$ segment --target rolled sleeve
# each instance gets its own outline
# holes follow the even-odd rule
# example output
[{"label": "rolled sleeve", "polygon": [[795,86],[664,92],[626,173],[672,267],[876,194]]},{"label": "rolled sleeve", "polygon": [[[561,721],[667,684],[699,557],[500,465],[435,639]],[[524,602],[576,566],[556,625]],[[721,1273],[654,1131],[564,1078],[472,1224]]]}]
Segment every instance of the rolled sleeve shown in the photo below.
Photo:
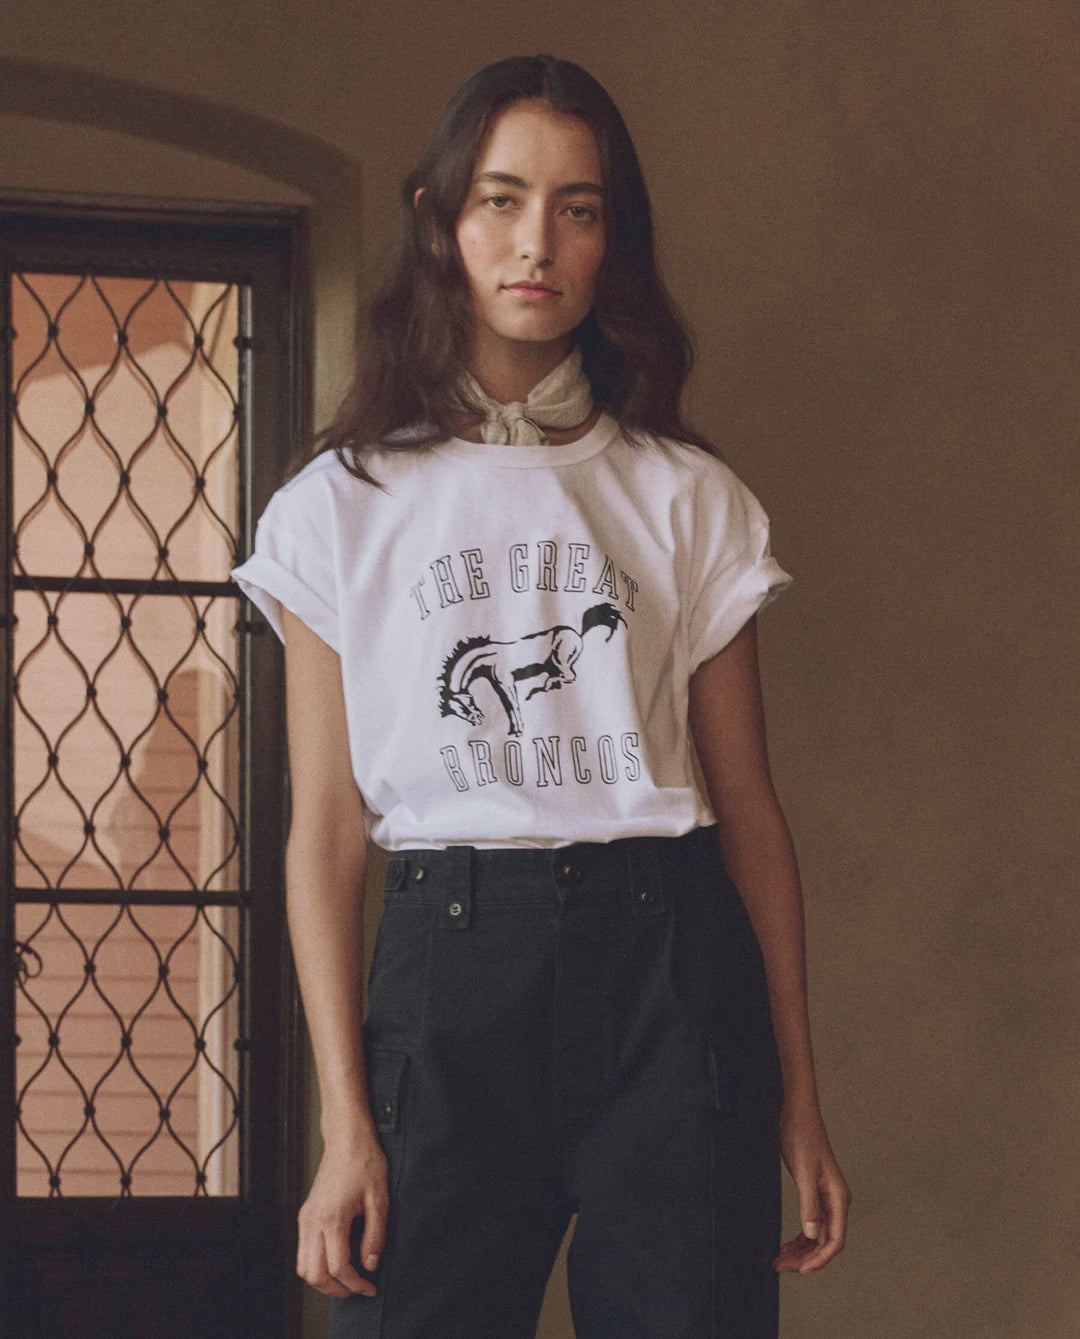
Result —
[{"label": "rolled sleeve", "polygon": [[298,478],[274,493],[258,522],[253,555],[229,573],[249,600],[264,614],[277,636],[284,642],[282,609],[286,607],[340,655],[341,645],[335,575],[325,510],[320,523],[311,485],[316,481]]},{"label": "rolled sleeve", "polygon": [[688,627],[689,663],[691,672],[726,646],[753,615],[770,603],[793,580],[771,554],[769,521],[759,502],[727,467],[711,461],[713,467],[696,497],[694,523],[697,537]]},{"label": "rolled sleeve", "polygon": [[691,633],[690,656],[691,672],[726,646],[753,615],[765,607],[791,583],[792,577],[782,569],[769,550],[769,538],[767,529],[738,563],[709,582],[701,593],[695,628]]}]

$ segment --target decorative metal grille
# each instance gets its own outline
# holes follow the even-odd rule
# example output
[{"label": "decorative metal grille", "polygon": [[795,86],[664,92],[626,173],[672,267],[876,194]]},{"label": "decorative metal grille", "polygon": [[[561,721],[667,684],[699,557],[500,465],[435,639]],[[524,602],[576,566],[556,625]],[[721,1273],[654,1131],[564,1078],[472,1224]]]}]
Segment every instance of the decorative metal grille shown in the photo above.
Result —
[{"label": "decorative metal grille", "polygon": [[248,348],[244,289],[234,284],[19,272],[11,290],[14,588],[14,696],[17,1001],[16,1109],[19,1195],[237,1194],[239,1123],[245,1089],[242,980],[246,906],[239,890],[239,699],[238,592],[226,576],[237,554],[239,454]]}]

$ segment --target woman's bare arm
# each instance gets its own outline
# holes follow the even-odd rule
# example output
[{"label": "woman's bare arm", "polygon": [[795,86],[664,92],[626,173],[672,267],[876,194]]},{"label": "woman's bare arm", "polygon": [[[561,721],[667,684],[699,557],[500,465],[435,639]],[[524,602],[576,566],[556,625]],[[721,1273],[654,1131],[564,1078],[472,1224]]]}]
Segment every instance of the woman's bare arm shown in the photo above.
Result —
[{"label": "woman's bare arm", "polygon": [[318,1075],[324,1156],[299,1218],[298,1273],[315,1287],[337,1296],[376,1291],[349,1263],[349,1229],[353,1219],[363,1213],[366,1224],[360,1253],[369,1270],[385,1245],[386,1169],[367,1098],[362,1034],[363,894],[366,848],[362,799],[354,781],[349,755],[340,661],[337,653],[288,610],[284,610],[287,724],[292,810],[286,853],[287,914],[292,948]]},{"label": "woman's bare arm", "polygon": [[696,671],[690,682],[690,725],[719,832],[726,866],[745,903],[762,949],[768,982],[774,1030],[783,1073],[784,1103],[781,1120],[781,1147],[788,1167],[799,1189],[803,1223],[817,1226],[783,1248],[776,1267],[808,1272],[826,1263],[843,1245],[850,1194],[828,1142],[820,1112],[808,1022],[803,901],[795,855],[788,827],[775,792],[769,768],[756,645],[756,618],[752,618],[730,644]]}]

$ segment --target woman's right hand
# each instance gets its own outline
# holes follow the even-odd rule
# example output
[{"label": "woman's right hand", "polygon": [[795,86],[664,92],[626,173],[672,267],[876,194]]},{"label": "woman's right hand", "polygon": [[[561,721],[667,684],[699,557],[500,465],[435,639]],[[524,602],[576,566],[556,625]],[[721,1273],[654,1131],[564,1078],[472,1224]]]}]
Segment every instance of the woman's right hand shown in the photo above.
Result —
[{"label": "woman's right hand", "polygon": [[353,778],[340,656],[287,607],[282,606],[291,806],[290,829],[285,853],[286,899],[291,946],[316,1064],[324,1145],[322,1161],[298,1217],[297,1274],[309,1284],[330,1296],[375,1295],[375,1285],[356,1270],[350,1257],[350,1232],[354,1219],[364,1216],[360,1259],[368,1270],[384,1250],[388,1202],[387,1166],[365,1095],[363,1027],[363,903],[366,862],[365,804]]},{"label": "woman's right hand", "polygon": [[363,1215],[364,1225],[359,1258],[367,1271],[375,1270],[385,1245],[387,1213],[389,1205],[387,1161],[373,1129],[356,1139],[326,1142],[320,1165],[307,1197],[298,1214],[299,1236],[296,1273],[306,1282],[325,1294],[345,1299],[356,1292],[373,1297],[377,1288],[354,1268],[350,1258],[350,1230],[354,1219]]}]

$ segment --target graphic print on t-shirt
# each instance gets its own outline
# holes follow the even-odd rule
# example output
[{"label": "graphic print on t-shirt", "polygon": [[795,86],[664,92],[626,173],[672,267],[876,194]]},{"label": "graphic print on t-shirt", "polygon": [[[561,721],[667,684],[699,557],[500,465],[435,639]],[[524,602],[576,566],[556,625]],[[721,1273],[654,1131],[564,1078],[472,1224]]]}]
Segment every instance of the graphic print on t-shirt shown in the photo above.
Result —
[{"label": "graphic print on t-shirt", "polygon": [[[622,718],[613,704],[621,700],[630,644],[612,648],[605,666],[604,644],[631,636],[640,582],[594,543],[544,537],[498,547],[474,545],[433,556],[408,590],[418,624],[449,622],[443,637],[425,642],[425,656],[440,656],[427,700],[433,713],[449,722],[435,737],[446,782],[459,794],[496,785],[543,789],[639,782],[643,775],[638,721],[632,710]],[[575,597],[540,616],[523,612],[535,593]],[[566,689],[575,700],[553,716],[530,699]],[[578,733],[586,719],[595,733]],[[558,728],[572,720],[574,733]]]},{"label": "graphic print on t-shirt", "polygon": [[627,620],[611,602],[603,602],[585,610],[579,632],[564,623],[508,642],[481,635],[460,640],[444,661],[439,694],[440,711],[444,717],[457,716],[471,725],[480,725],[486,717],[473,692],[473,685],[482,679],[489,684],[507,716],[508,734],[514,738],[524,733],[520,687],[527,687],[525,702],[537,694],[558,690],[577,681],[574,666],[584,650],[586,635],[597,629],[607,629],[607,642]]}]

